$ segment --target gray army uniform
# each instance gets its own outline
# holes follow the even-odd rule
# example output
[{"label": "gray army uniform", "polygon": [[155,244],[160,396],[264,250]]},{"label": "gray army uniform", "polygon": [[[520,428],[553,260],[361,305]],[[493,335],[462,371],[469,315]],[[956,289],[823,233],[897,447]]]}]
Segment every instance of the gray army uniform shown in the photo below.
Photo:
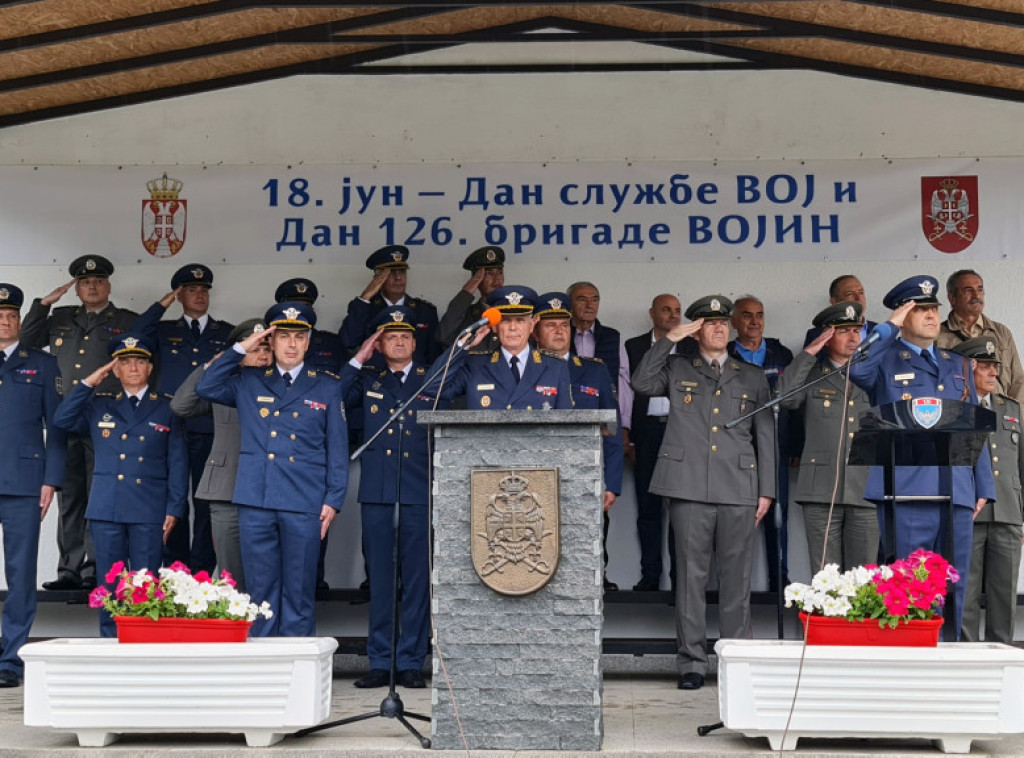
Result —
[{"label": "gray army uniform", "polygon": [[[859,417],[871,407],[864,391],[846,380],[844,374],[836,370],[830,361],[801,351],[780,380],[779,389],[782,394],[824,375],[828,377],[783,402],[783,407],[803,410],[805,438],[794,500],[803,506],[806,535],[812,573],[819,570],[824,545],[824,562],[838,564],[844,570],[869,563],[876,563],[878,558],[879,530],[875,505],[863,498],[867,481],[868,467],[847,465],[850,441],[859,427]],[[834,492],[835,502],[830,525],[828,511]],[[845,429],[841,429],[844,413],[846,417]]]},{"label": "gray army uniform", "polygon": [[971,562],[961,629],[962,641],[980,641],[980,597],[983,581],[986,600],[985,641],[1009,644],[1013,641],[1018,575],[1021,557],[1022,521],[1022,498],[1021,483],[1024,478],[1024,460],[1021,453],[1021,406],[1009,397],[992,393],[991,408],[996,414],[996,431],[990,434],[989,448],[997,494],[996,502],[986,504],[974,521]]},{"label": "gray army uniform", "polygon": [[678,560],[676,599],[678,663],[680,673],[707,674],[705,596],[712,554],[717,554],[720,592],[719,619],[721,638],[750,638],[750,577],[754,550],[755,516],[758,496],[775,497],[774,421],[770,413],[759,414],[730,430],[724,424],[769,400],[769,388],[762,369],[724,355],[721,379],[700,355],[670,355],[673,342],[662,337],[647,352],[632,376],[633,389],[640,394],[670,397],[670,414],[649,491],[668,498]]}]

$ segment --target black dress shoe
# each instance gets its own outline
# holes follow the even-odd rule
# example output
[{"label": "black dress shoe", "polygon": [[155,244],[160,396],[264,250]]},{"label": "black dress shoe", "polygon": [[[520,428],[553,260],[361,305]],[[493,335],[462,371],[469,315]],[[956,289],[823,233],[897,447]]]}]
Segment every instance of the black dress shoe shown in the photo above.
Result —
[{"label": "black dress shoe", "polygon": [[61,576],[58,579],[42,583],[43,590],[54,591],[77,590],[82,589],[82,583],[79,581],[69,576]]},{"label": "black dress shoe", "polygon": [[18,687],[20,683],[19,677],[14,672],[7,670],[0,670],[0,688],[9,688]]},{"label": "black dress shoe", "polygon": [[620,590],[617,584],[611,581],[605,576],[603,582],[603,588],[605,592],[614,592]]},{"label": "black dress shoe", "polygon": [[696,690],[702,688],[704,681],[704,676],[694,672],[691,672],[684,674],[679,678],[677,686],[679,690]]},{"label": "black dress shoe", "polygon": [[650,577],[643,576],[637,584],[633,586],[633,591],[642,591],[644,592],[659,591],[659,581]]},{"label": "black dress shoe", "polygon": [[421,672],[417,670],[404,670],[398,672],[397,679],[397,684],[406,688],[425,688],[426,684],[423,676]]},{"label": "black dress shoe", "polygon": [[389,686],[389,671],[381,669],[372,669],[369,673],[354,682],[354,686],[358,688],[377,688]]},{"label": "black dress shoe", "polygon": [[97,585],[96,577],[92,576],[89,576],[82,579],[81,585],[82,589],[89,590],[95,589]]}]

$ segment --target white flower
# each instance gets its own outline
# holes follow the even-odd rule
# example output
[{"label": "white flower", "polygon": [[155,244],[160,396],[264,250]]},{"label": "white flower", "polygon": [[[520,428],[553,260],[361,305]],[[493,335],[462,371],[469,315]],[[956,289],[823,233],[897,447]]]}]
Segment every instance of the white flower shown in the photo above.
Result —
[{"label": "white flower", "polygon": [[823,615],[831,617],[845,617],[852,607],[849,601],[845,598],[838,598],[826,596],[822,599],[821,608]]},{"label": "white flower", "polygon": [[836,564],[828,564],[812,578],[812,586],[815,590],[824,591],[834,590],[839,587],[840,579],[839,566]]},{"label": "white flower", "polygon": [[227,611],[228,614],[239,618],[248,616],[249,605],[244,598],[239,597],[229,600]]},{"label": "white flower", "polygon": [[273,612],[268,602],[263,601],[260,606],[258,611],[265,619],[269,619],[273,617]]},{"label": "white flower", "polygon": [[130,582],[131,586],[136,587],[145,587],[149,580],[147,569],[141,569],[131,575]]},{"label": "white flower", "polygon": [[204,598],[196,597],[191,599],[186,608],[186,611],[191,614],[198,614],[206,612],[208,609],[208,604]]}]

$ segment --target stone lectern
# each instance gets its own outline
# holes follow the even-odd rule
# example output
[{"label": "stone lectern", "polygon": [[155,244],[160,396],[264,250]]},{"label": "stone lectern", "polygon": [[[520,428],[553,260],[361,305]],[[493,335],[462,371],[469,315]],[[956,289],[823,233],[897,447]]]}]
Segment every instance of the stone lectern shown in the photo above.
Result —
[{"label": "stone lectern", "polygon": [[602,425],[616,435],[614,411],[551,411],[452,411],[420,412],[418,422],[433,427],[433,547],[432,607],[437,643],[433,649],[432,747],[440,749],[468,749],[600,750],[603,734],[601,657],[603,617],[603,506]]}]

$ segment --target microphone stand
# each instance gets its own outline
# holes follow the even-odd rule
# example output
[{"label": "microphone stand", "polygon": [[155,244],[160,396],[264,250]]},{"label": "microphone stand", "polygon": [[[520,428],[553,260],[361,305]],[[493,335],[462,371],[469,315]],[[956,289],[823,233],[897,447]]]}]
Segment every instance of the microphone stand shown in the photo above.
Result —
[{"label": "microphone stand", "polygon": [[400,566],[400,554],[399,545],[401,518],[401,494],[405,411],[434,380],[449,367],[452,359],[466,349],[471,337],[465,336],[465,344],[453,343],[448,360],[429,376],[417,390],[398,406],[384,424],[355,451],[349,456],[352,461],[359,460],[367,448],[372,444],[397,420],[398,440],[396,475],[396,495],[392,513],[393,546],[392,553],[392,593],[389,689],[378,710],[317,725],[297,731],[295,735],[300,737],[315,732],[378,717],[396,719],[412,734],[416,737],[423,748],[430,749],[431,741],[419,733],[407,718],[430,722],[430,716],[406,711],[404,704],[396,690],[397,670],[397,653],[400,599],[399,594]]}]

